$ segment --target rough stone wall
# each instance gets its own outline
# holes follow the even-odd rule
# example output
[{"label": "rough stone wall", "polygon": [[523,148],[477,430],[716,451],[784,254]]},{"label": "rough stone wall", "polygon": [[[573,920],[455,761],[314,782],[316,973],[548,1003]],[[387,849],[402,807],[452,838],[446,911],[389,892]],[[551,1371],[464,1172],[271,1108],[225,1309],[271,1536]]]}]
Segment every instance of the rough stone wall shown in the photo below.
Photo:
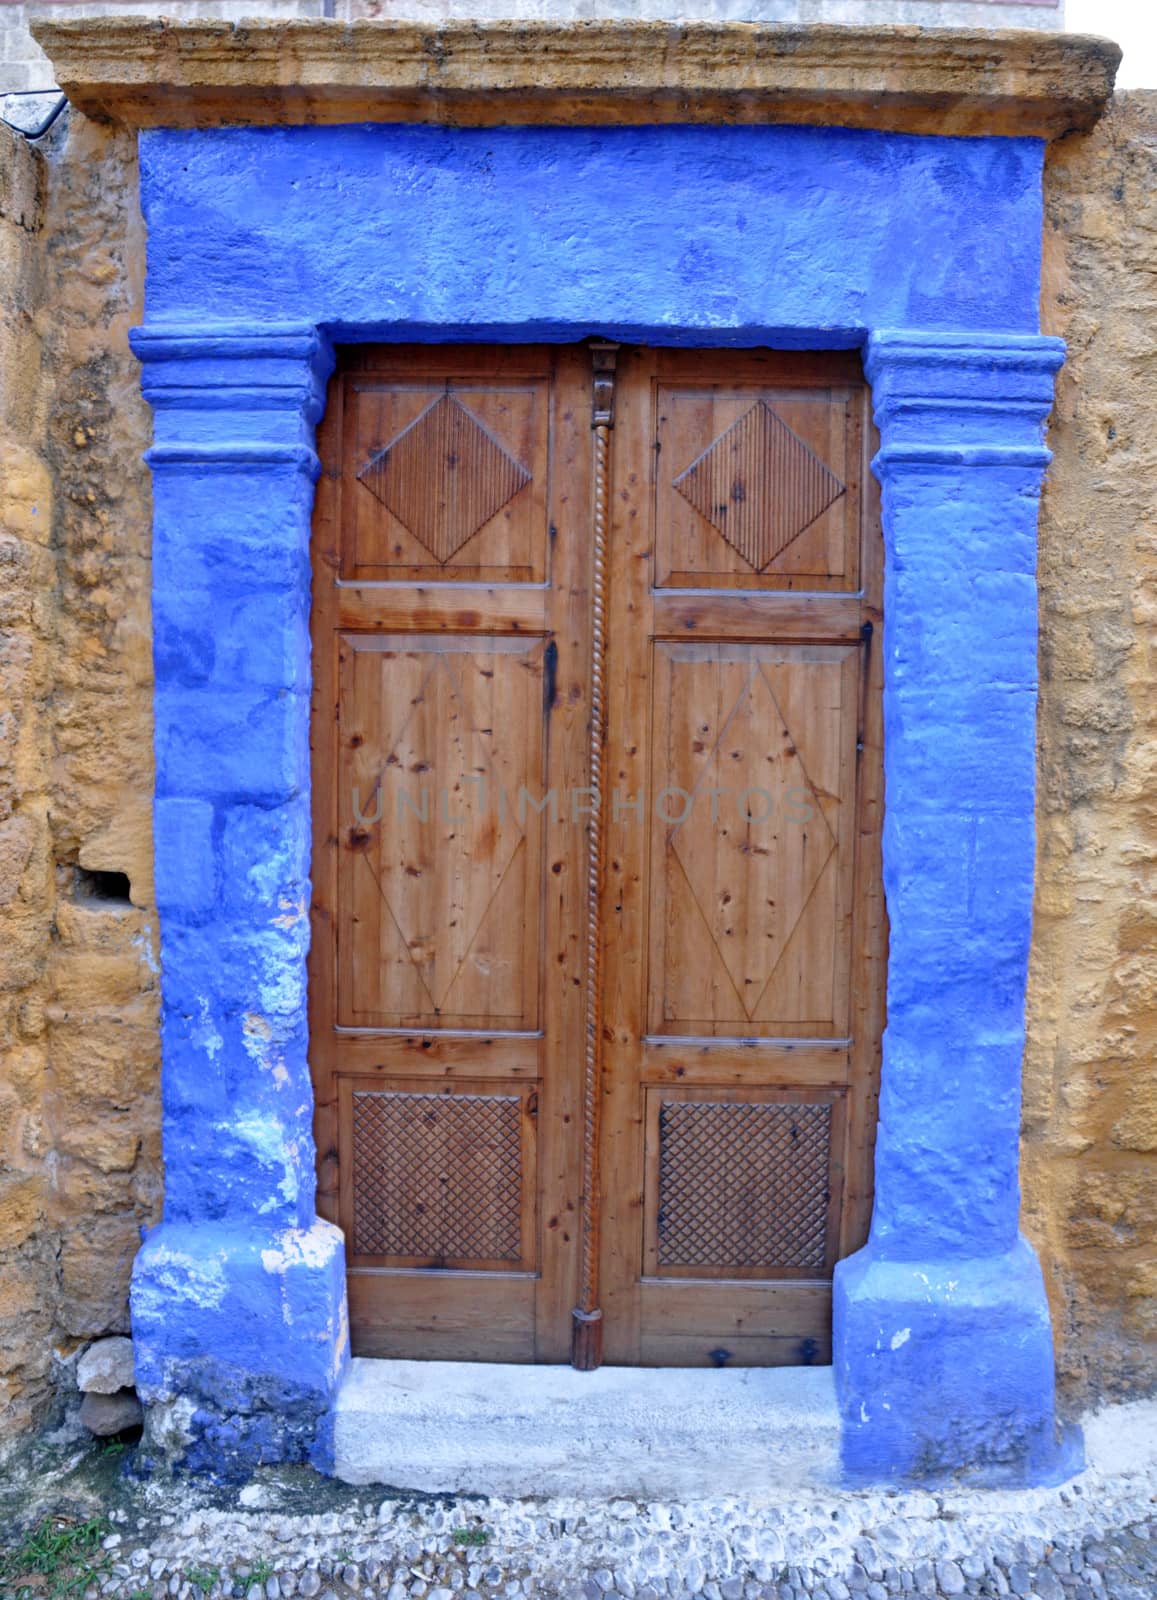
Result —
[{"label": "rough stone wall", "polygon": [[45,156],[0,129],[0,372],[0,1010],[0,1440],[45,1413],[54,1392],[55,1365],[93,1335],[128,1330],[127,1285],[141,1223],[157,1215],[160,1191],[157,1001],[150,820],[152,771],[148,481],[140,460],[149,429],[126,331],[139,318],[144,236],[137,204],[135,139],[96,128],[78,117]]},{"label": "rough stone wall", "polygon": [[1044,502],[1040,533],[1041,695],[1039,717],[1037,893],[1025,1076],[1023,1175],[1026,1226],[1041,1250],[1051,1293],[1062,1382],[1074,1396],[1121,1392],[1157,1383],[1157,93],[1122,95],[1097,131],[1053,146],[1047,168],[1043,326],[1070,343],[1049,441],[1055,453]]},{"label": "rough stone wall", "polygon": [[16,137],[0,137],[0,464],[0,945],[5,953],[0,974],[0,1033],[5,1059],[0,1081],[0,1403],[17,1425],[28,1422],[37,1395],[46,1392],[51,1357],[52,1297],[45,1297],[54,1275],[54,1245],[49,1233],[44,1104],[48,1069],[45,1018],[54,891],[50,839],[49,689],[52,654],[54,563],[51,547],[51,485],[43,454],[35,448],[39,434],[37,408],[41,353],[34,315],[42,292],[44,163]]}]

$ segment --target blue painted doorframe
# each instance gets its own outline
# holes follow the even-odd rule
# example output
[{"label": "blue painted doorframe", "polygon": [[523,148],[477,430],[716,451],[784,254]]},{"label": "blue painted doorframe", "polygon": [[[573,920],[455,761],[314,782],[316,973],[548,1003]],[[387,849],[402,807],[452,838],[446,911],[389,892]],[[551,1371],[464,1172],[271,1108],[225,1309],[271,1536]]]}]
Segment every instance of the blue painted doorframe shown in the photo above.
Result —
[{"label": "blue painted doorframe", "polygon": [[194,1466],[242,1471],[261,1460],[325,1458],[326,1417],[347,1355],[342,1237],[315,1215],[305,968],[309,905],[309,550],[316,425],[336,340],[576,340],[595,332],[647,344],[863,347],[880,430],[885,542],[885,877],[891,940],[874,1220],[869,1245],[837,1270],[835,1360],[848,1478],[889,1482],[969,1473],[984,1481],[1042,1480],[1057,1472],[1051,1333],[1040,1266],[1018,1231],[1019,1093],[1032,890],[1036,637],[1035,544],[1044,429],[1063,346],[1037,332],[1043,144],[1031,139],[948,139],[820,128],[722,127],[449,129],[387,126],[151,130],[140,137],[148,239],[147,319],[134,337],[155,419],[156,850],[163,961],[165,1216],[137,1257],[132,1305],[140,1387]]}]

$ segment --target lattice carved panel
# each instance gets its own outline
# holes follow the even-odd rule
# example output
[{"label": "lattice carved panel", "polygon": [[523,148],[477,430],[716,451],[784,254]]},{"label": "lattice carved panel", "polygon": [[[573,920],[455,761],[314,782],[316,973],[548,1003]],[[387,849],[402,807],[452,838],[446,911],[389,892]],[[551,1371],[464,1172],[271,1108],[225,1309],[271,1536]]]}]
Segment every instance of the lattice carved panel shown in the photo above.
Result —
[{"label": "lattice carved panel", "polygon": [[658,1143],[656,1252],[659,1271],[692,1274],[698,1270],[756,1272],[769,1277],[782,1270],[824,1272],[828,1262],[832,1112],[831,1104],[745,1100],[663,1099],[658,1107]]},{"label": "lattice carved panel", "polygon": [[523,1100],[517,1095],[358,1091],[352,1095],[353,1213],[352,1254],[434,1265],[473,1263],[521,1263],[523,1256]]}]

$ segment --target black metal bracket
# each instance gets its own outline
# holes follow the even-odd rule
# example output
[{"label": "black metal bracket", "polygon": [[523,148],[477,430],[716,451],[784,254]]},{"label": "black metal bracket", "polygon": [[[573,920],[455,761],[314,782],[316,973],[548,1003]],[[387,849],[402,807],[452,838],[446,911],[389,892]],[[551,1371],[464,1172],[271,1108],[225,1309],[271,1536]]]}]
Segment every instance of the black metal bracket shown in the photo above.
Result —
[{"label": "black metal bracket", "polygon": [[[0,114],[0,121],[30,142],[37,140],[52,128],[68,104],[67,95],[58,93],[58,98],[46,116],[39,124],[29,127],[20,124]],[[49,89],[10,91],[0,92],[0,101],[12,98],[43,97],[55,91]]]}]

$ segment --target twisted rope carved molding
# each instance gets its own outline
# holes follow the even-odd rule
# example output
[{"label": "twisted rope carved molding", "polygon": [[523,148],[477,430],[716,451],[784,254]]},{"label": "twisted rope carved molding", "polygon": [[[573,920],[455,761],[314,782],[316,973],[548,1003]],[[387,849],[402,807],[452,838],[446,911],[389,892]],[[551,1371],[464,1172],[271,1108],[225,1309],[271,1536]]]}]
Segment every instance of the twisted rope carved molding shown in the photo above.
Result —
[{"label": "twisted rope carved molding", "polygon": [[598,1307],[599,1205],[599,1082],[602,1029],[602,947],[600,923],[603,873],[603,749],[606,727],[604,680],[606,629],[610,434],[614,419],[614,389],[617,346],[607,341],[592,344],[593,391],[592,420],[594,439],[592,515],[593,531],[592,578],[589,772],[591,807],[588,841],[585,975],[583,1194],[580,1304],[574,1312],[572,1363],[578,1370],[594,1370],[601,1361],[601,1312]]}]

